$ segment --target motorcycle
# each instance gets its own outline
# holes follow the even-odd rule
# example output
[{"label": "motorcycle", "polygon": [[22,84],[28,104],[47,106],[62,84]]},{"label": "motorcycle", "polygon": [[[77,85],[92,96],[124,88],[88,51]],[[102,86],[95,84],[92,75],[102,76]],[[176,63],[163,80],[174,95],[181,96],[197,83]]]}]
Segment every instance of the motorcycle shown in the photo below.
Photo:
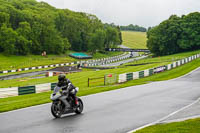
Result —
[{"label": "motorcycle", "polygon": [[[82,100],[78,97],[76,95],[77,91],[78,93],[79,88],[77,87],[70,92],[69,89],[70,85],[68,85],[67,89],[63,90],[64,87],[60,87],[56,86],[54,89],[54,93],[51,94],[50,99],[52,100],[51,111],[52,115],[56,118],[60,118],[63,114],[67,114],[72,113],[81,114],[83,110],[83,104]],[[75,100],[74,102],[74,98],[71,97],[70,94],[74,94],[75,96]]]}]

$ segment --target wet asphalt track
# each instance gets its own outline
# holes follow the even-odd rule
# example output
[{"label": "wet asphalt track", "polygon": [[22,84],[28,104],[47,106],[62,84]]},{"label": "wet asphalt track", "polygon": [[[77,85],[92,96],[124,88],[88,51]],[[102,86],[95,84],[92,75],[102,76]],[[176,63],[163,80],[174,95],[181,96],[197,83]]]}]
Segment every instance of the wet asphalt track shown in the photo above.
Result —
[{"label": "wet asphalt track", "polygon": [[124,133],[131,130],[155,121],[162,118],[175,111],[191,103],[200,97],[200,68],[194,72],[188,75],[178,79],[169,81],[155,82],[143,85],[135,86],[103,93],[82,97],[85,106],[83,114],[79,115],[74,115],[74,114],[66,116],[60,119],[54,119],[50,112],[50,104],[41,105],[24,109],[9,112],[0,114],[0,133]]}]

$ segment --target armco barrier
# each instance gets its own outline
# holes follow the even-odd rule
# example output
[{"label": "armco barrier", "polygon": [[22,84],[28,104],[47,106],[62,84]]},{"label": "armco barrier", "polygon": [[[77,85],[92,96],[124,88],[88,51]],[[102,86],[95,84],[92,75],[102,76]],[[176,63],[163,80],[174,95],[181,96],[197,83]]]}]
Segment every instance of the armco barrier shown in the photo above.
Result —
[{"label": "armco barrier", "polygon": [[6,88],[0,88],[0,98],[4,98],[14,96],[23,95],[35,93],[47,92],[51,90],[53,90],[57,83],[47,83],[45,84],[40,84],[33,86],[16,87]]},{"label": "armco barrier", "polygon": [[143,78],[144,76],[144,71],[140,71],[139,74],[139,78]]},{"label": "armco barrier", "polygon": [[57,83],[51,83],[51,90],[54,90],[55,86],[56,88]]},{"label": "armco barrier", "polygon": [[166,68],[163,70],[168,70],[168,65],[163,66]]},{"label": "armco barrier", "polygon": [[35,86],[36,88],[36,93],[47,92],[49,91],[51,87],[51,83],[47,83],[45,84],[39,84]]},{"label": "armco barrier", "polygon": [[153,75],[153,69],[149,69],[149,76]]},{"label": "armco barrier", "polygon": [[198,55],[195,55],[182,59],[178,61],[173,62],[172,64],[167,64],[169,65],[162,66],[155,68],[150,69],[142,71],[129,73],[120,74],[119,77],[119,83],[125,82],[131,80],[133,76],[133,80],[149,76],[154,75],[152,74],[157,73],[167,70],[169,70],[182,65],[187,63],[195,59],[200,58],[200,54],[196,54]]},{"label": "armco barrier", "polygon": [[176,62],[173,62],[173,68],[177,67],[176,66]]},{"label": "armco barrier", "polygon": [[181,61],[177,61],[178,66],[182,65],[181,64]]},{"label": "armco barrier", "polygon": [[149,75],[149,69],[145,70],[144,71],[144,77],[150,76]]},{"label": "armco barrier", "polygon": [[133,73],[127,73],[126,76],[126,80],[129,81],[129,80],[133,80]]},{"label": "armco barrier", "polygon": [[167,66],[167,70],[170,70],[171,68],[171,64],[168,64]]},{"label": "armco barrier", "polygon": [[139,72],[133,72],[133,79],[139,79]]},{"label": "armco barrier", "polygon": [[0,98],[2,98],[14,96],[18,96],[18,87],[14,87],[10,88],[4,88],[0,89]]},{"label": "armco barrier", "polygon": [[18,95],[22,95],[29,94],[36,93],[36,91],[35,86],[27,86],[23,87],[18,87]]},{"label": "armco barrier", "polygon": [[121,83],[128,81],[126,79],[126,73],[122,74],[121,75],[120,73],[118,82]]},{"label": "armco barrier", "polygon": [[180,66],[179,65],[178,61],[176,61],[176,67]]}]

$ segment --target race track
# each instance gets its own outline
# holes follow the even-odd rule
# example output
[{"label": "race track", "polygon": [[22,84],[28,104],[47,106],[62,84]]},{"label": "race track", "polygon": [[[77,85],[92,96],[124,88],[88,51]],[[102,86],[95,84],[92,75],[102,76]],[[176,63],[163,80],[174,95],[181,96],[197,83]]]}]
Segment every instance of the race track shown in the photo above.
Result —
[{"label": "race track", "polygon": [[108,92],[101,93],[83,97],[82,98],[85,106],[83,114],[79,115],[75,115],[73,114],[65,116],[60,119],[54,119],[50,112],[50,104],[41,105],[0,114],[0,133],[124,133],[131,130],[147,124],[158,120],[179,109],[191,103],[200,97],[200,68],[190,74],[180,78],[173,80],[158,82],[153,82],[148,84],[130,87],[125,88]]}]

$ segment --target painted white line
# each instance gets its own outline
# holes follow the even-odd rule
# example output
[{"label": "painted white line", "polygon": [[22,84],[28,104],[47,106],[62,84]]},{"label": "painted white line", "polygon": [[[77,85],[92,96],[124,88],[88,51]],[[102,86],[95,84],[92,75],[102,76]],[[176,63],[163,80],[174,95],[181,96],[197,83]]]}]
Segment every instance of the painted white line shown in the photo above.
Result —
[{"label": "painted white line", "polygon": [[186,106],[168,115],[164,117],[157,121],[159,122],[163,121],[173,115],[181,111],[186,109],[195,104],[198,102],[199,102],[200,98],[197,99],[197,100]]},{"label": "painted white line", "polygon": [[198,102],[199,102],[200,98],[197,99],[197,100],[186,106],[185,106],[182,108],[178,110],[173,112],[166,116],[156,121],[145,125],[140,127],[127,132],[128,133],[132,133],[144,128],[154,125],[161,123],[163,121],[173,115],[187,108],[188,108],[194,104]]},{"label": "painted white line", "polygon": [[167,81],[172,81],[186,76],[198,70],[199,68],[200,70],[200,67],[199,67],[195,69],[186,74],[176,78],[168,80],[164,80]]},{"label": "painted white line", "polygon": [[162,123],[165,124],[166,123],[179,122],[191,119],[200,118],[200,115],[196,115],[194,116],[188,117],[177,119],[164,121],[160,122],[162,125]]}]

